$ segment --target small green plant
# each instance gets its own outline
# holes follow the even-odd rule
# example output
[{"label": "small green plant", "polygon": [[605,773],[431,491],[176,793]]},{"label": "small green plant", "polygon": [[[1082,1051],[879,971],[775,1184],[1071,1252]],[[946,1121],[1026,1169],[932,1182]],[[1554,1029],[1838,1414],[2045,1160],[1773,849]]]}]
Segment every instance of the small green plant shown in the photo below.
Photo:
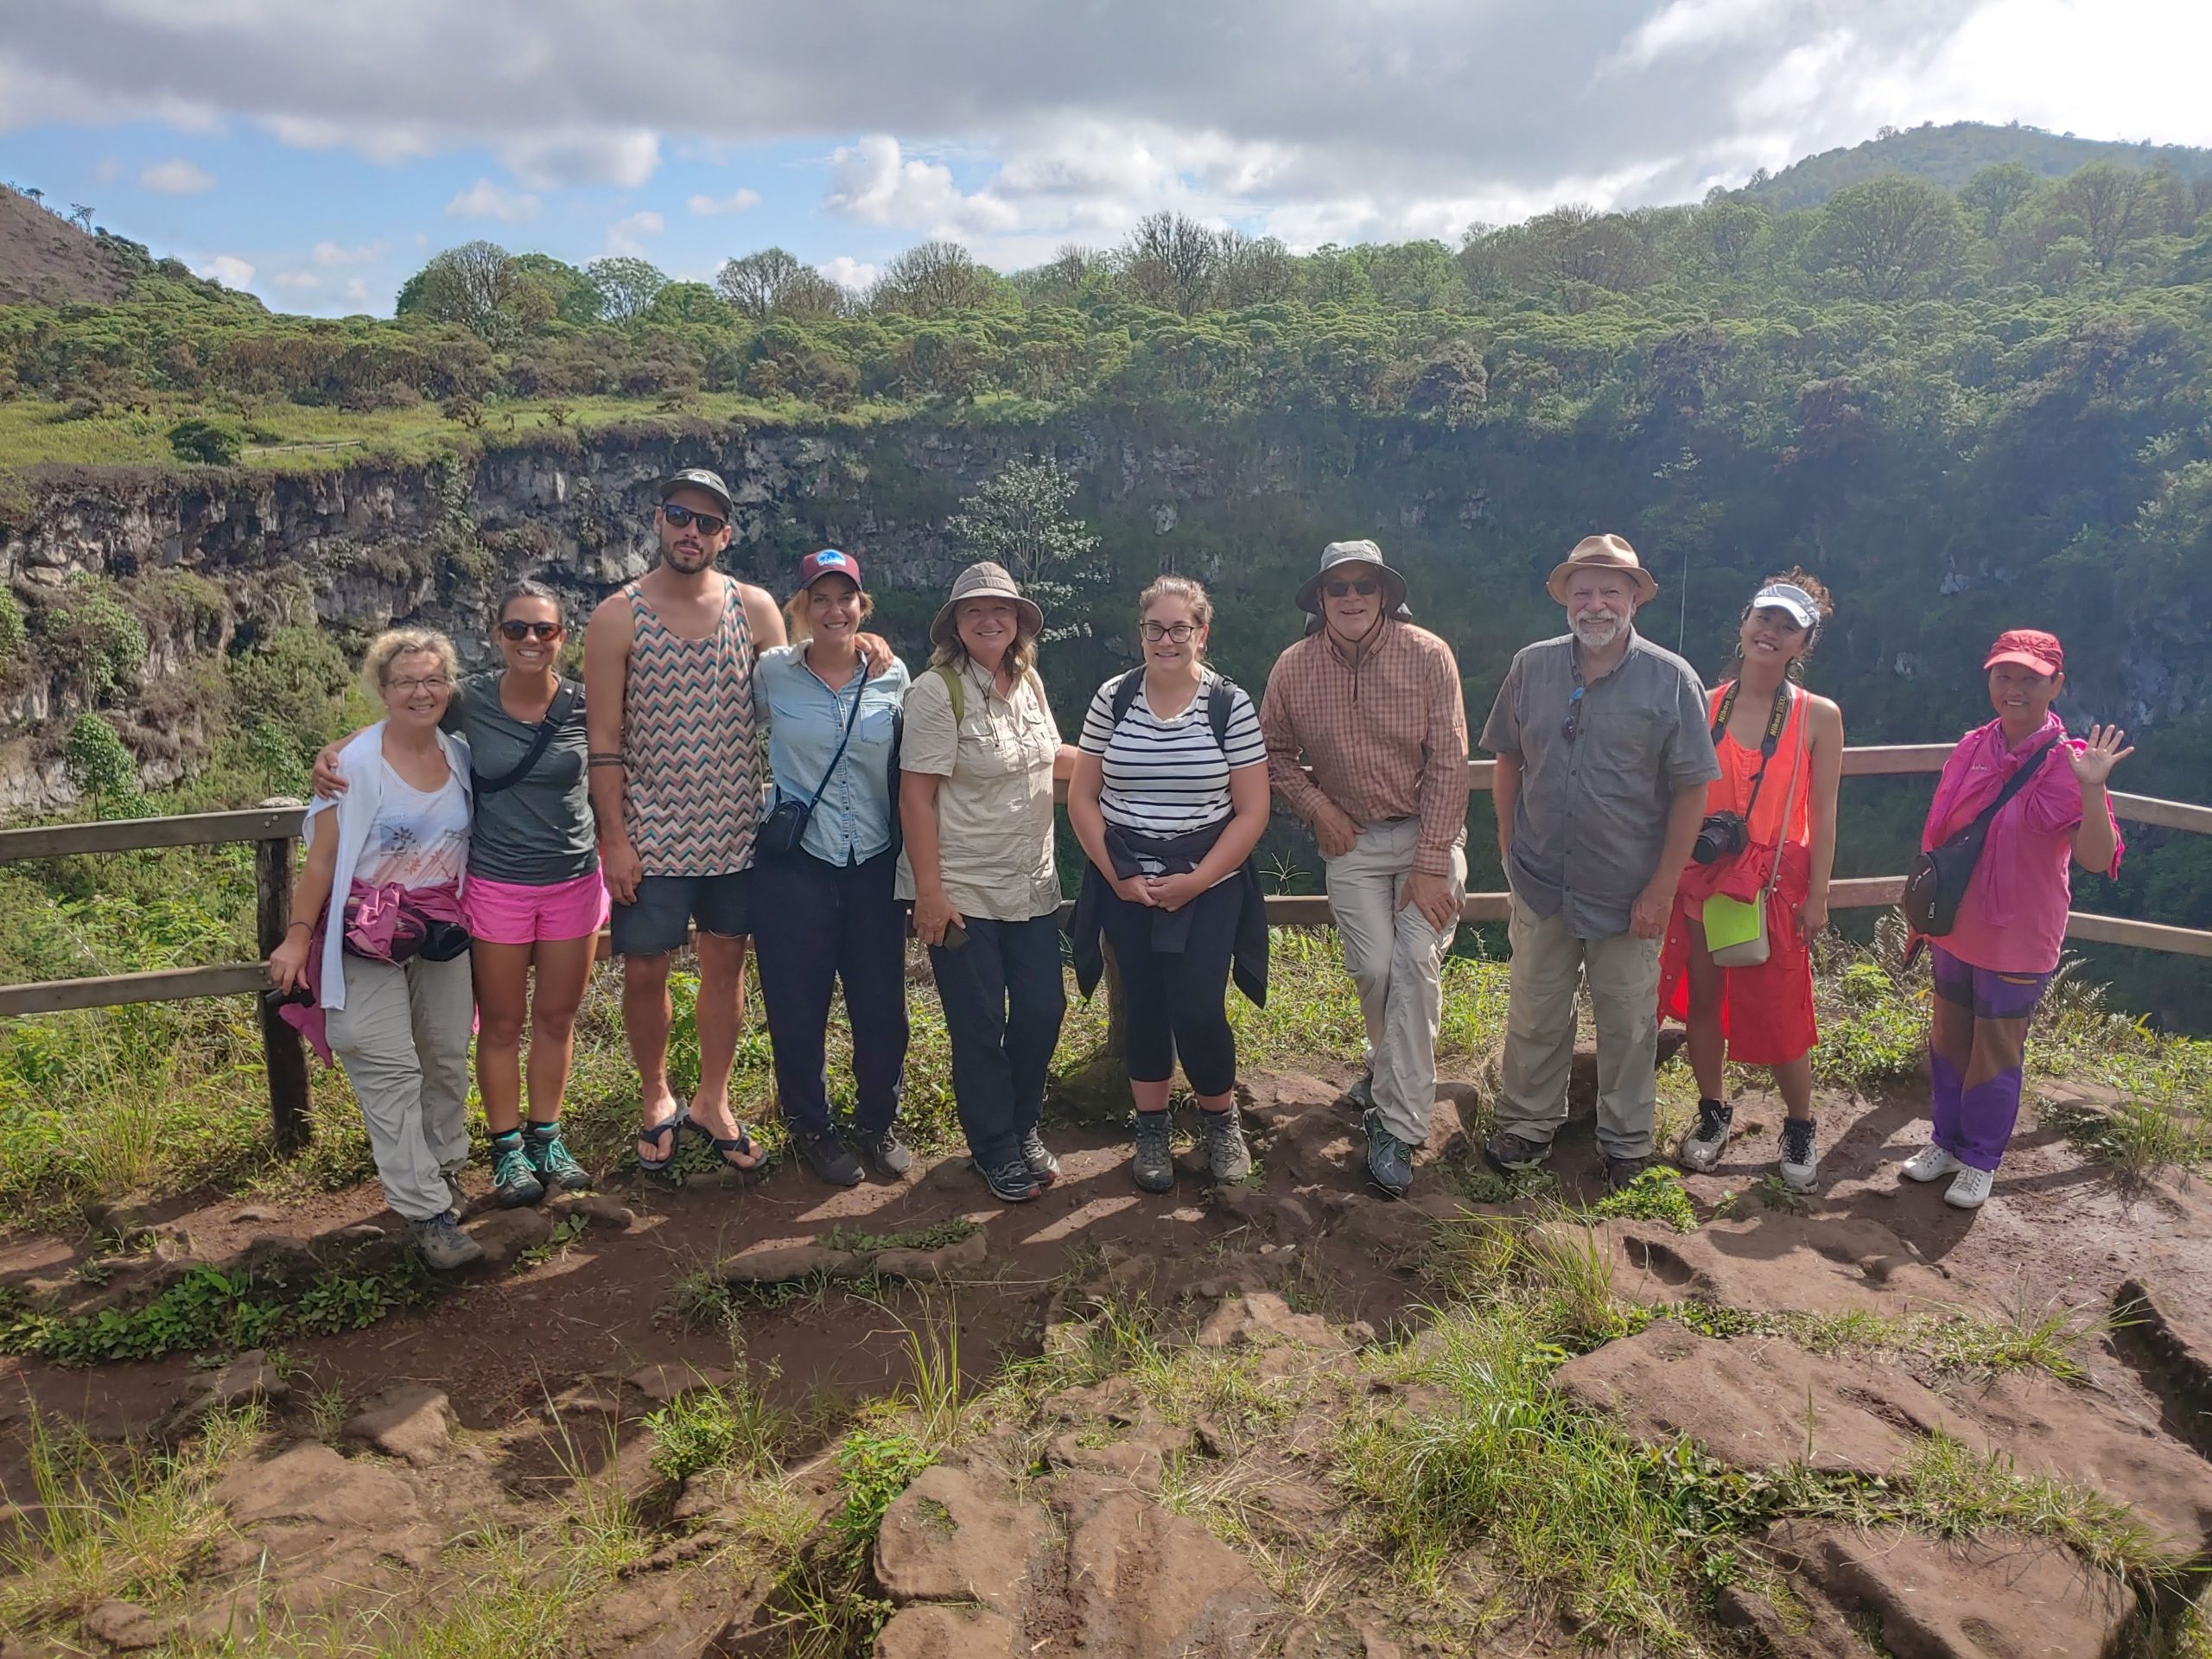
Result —
[{"label": "small green plant", "polygon": [[788,1414],[770,1403],[764,1392],[741,1378],[728,1385],[695,1388],[644,1420],[656,1437],[656,1445],[649,1460],[652,1469],[670,1482],[680,1482],[712,1467],[729,1467],[751,1476],[771,1471],[793,1427]]},{"label": "small green plant", "polygon": [[2082,1106],[2047,1106],[2041,1109],[2043,1120],[2060,1131],[2081,1153],[2110,1166],[2124,1183],[2140,1184],[2169,1169],[2193,1169],[2212,1157],[2212,1123],[2198,1113],[2153,1100],[2126,1097],[2106,1111]]},{"label": "small green plant", "polygon": [[819,1243],[827,1249],[859,1254],[875,1254],[895,1249],[929,1250],[959,1243],[981,1230],[980,1224],[963,1217],[955,1217],[927,1226],[887,1233],[874,1233],[841,1224],[821,1236]]},{"label": "small green plant", "polygon": [[1599,1217],[1630,1218],[1666,1223],[1679,1232],[1693,1232],[1698,1224],[1696,1212],[1677,1173],[1670,1167],[1656,1166],[1645,1170],[1629,1184],[1591,1206],[1591,1213]]},{"label": "small green plant", "polygon": [[187,462],[218,466],[236,466],[245,441],[245,434],[235,423],[195,416],[175,423],[166,435],[171,450],[177,459]]},{"label": "small green plant", "polygon": [[884,1515],[893,1500],[935,1459],[928,1449],[913,1434],[897,1428],[874,1429],[863,1427],[849,1432],[837,1451],[839,1484],[844,1494],[844,1504],[830,1522],[849,1555],[862,1556],[872,1547]]},{"label": "small green plant", "polygon": [[516,1265],[518,1270],[537,1266],[565,1255],[568,1249],[584,1236],[589,1226],[589,1216],[578,1212],[563,1217],[556,1223],[547,1239],[543,1243],[528,1247],[519,1254]]}]

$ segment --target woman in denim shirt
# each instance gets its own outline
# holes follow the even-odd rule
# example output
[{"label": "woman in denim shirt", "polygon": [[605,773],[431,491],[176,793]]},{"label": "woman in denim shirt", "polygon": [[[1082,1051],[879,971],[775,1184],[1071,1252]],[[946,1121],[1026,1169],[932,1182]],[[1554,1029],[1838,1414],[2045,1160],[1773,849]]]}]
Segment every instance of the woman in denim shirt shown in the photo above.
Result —
[{"label": "woman in denim shirt", "polygon": [[894,658],[884,672],[871,674],[857,641],[873,607],[853,556],[826,549],[801,562],[801,586],[785,610],[791,644],[760,652],[753,677],[756,716],[766,728],[774,790],[768,820],[788,804],[813,804],[798,847],[776,854],[765,832],[755,855],[753,931],[779,1100],[798,1155],[817,1179],[846,1186],[861,1179],[861,1164],[840,1138],[830,1114],[824,1062],[832,988],[841,981],[852,1030],[855,1096],[852,1141],[878,1174],[895,1179],[912,1162],[895,1128],[909,1031],[905,997],[905,913],[893,892],[899,848],[891,772],[908,671]]}]

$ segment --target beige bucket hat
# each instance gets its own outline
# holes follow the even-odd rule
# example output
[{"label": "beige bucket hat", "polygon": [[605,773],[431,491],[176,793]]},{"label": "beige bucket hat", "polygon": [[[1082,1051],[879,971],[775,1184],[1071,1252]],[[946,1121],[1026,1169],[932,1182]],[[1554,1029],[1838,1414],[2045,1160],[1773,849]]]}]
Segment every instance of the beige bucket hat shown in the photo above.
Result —
[{"label": "beige bucket hat", "polygon": [[1362,563],[1373,567],[1381,581],[1385,614],[1395,613],[1404,605],[1408,592],[1403,576],[1387,564],[1379,545],[1370,539],[1333,542],[1324,547],[1318,572],[1297,590],[1294,601],[1301,610],[1318,615],[1321,613],[1320,589],[1325,578],[1335,567],[1349,563]]},{"label": "beige bucket hat", "polygon": [[1033,636],[1043,631],[1043,615],[1039,607],[1022,594],[1012,576],[1001,564],[987,561],[969,565],[956,579],[948,599],[933,619],[929,633],[933,645],[950,647],[957,641],[956,611],[959,604],[965,600],[987,597],[1005,598],[1016,603],[1020,632]]},{"label": "beige bucket hat", "polygon": [[1568,578],[1577,570],[1592,569],[1619,570],[1631,573],[1637,583],[1639,604],[1650,601],[1658,589],[1656,581],[1642,565],[1634,548],[1619,535],[1608,533],[1588,536],[1573,548],[1566,560],[1554,569],[1548,580],[1548,592],[1554,601],[1564,604],[1564,588]]}]

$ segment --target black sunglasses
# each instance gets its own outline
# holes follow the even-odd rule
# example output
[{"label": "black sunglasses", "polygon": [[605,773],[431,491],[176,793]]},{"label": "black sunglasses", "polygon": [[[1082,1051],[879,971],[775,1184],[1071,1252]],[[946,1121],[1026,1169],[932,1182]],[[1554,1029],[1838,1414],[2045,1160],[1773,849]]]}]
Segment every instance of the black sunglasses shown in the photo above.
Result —
[{"label": "black sunglasses", "polygon": [[660,510],[662,516],[668,524],[678,529],[696,524],[702,535],[711,537],[719,533],[727,527],[729,521],[724,518],[671,504],[664,504]]},{"label": "black sunglasses", "polygon": [[1355,594],[1362,597],[1371,596],[1379,590],[1379,582],[1372,577],[1364,579],[1329,581],[1324,584],[1324,591],[1328,597],[1339,599]]},{"label": "black sunglasses", "polygon": [[1580,708],[1585,694],[1586,687],[1578,683],[1573,689],[1570,696],[1567,713],[1562,728],[1563,740],[1572,744],[1577,734]]},{"label": "black sunglasses", "polygon": [[498,625],[499,633],[508,640],[518,642],[525,638],[533,636],[540,641],[550,641],[564,632],[564,625],[557,621],[547,622],[543,621],[533,622],[516,619],[502,620]]}]

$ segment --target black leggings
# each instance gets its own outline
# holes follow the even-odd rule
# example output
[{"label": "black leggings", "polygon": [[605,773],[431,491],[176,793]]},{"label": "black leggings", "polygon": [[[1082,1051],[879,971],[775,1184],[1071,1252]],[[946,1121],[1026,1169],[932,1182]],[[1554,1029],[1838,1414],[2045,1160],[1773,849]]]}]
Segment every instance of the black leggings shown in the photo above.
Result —
[{"label": "black leggings", "polygon": [[1230,1093],[1236,1080],[1235,1045],[1224,1006],[1236,927],[1241,913],[1243,883],[1234,876],[1206,891],[1184,908],[1190,920],[1186,948],[1179,953],[1155,952],[1151,943],[1153,921],[1163,912],[1123,901],[1109,889],[1101,893],[1101,923],[1119,968],[1125,1013],[1128,1070],[1132,1083],[1163,1082],[1171,1077],[1178,1055],[1193,1094],[1208,1098]]}]

